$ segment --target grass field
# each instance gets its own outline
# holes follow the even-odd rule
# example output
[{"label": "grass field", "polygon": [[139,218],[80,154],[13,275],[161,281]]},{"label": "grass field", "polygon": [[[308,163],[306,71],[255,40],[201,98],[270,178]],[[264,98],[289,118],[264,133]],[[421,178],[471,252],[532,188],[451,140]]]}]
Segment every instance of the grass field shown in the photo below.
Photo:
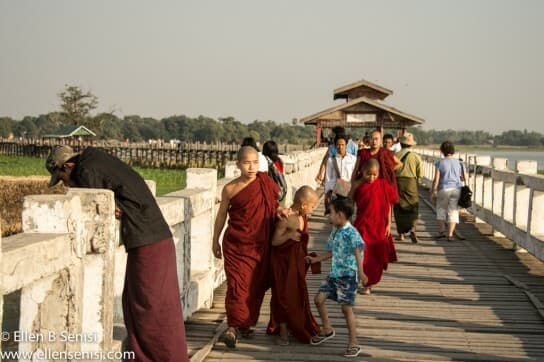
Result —
[{"label": "grass field", "polygon": [[[133,167],[144,179],[154,180],[157,184],[157,196],[163,195],[167,193],[185,188],[186,184],[186,174],[184,170],[162,169],[157,169]],[[22,157],[0,156],[0,175],[11,176],[22,176],[49,175],[44,165],[45,161],[44,159],[28,157]]]}]

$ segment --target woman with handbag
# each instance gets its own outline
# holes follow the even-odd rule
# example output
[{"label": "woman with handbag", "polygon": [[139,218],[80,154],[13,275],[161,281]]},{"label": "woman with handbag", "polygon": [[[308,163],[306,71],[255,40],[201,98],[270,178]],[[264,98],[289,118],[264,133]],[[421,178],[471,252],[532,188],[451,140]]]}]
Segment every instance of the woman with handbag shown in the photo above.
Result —
[{"label": "woman with handbag", "polygon": [[458,204],[461,192],[462,182],[466,180],[463,167],[459,159],[454,157],[455,147],[451,141],[446,141],[441,144],[440,149],[444,157],[435,164],[435,174],[431,191],[431,201],[436,200],[436,208],[437,218],[439,225],[439,233],[436,238],[447,237],[447,241],[453,241],[455,228],[459,221]]},{"label": "woman with handbag", "polygon": [[330,157],[327,161],[325,176],[325,214],[328,214],[329,210],[329,205],[333,198],[340,197],[347,197],[351,187],[350,181],[355,167],[356,160],[355,156],[347,152],[348,139],[345,135],[341,134],[335,137],[335,143],[338,154],[334,157]]}]

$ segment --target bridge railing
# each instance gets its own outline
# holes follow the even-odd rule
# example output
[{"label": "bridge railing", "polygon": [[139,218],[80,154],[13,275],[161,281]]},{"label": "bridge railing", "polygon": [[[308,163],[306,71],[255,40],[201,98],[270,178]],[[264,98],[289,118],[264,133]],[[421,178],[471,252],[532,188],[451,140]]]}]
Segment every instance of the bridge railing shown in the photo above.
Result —
[{"label": "bridge railing", "polygon": [[[119,350],[119,344],[113,340],[113,325],[123,323],[122,304],[122,291],[125,277],[126,253],[119,240],[119,225],[114,216],[115,205],[113,193],[107,190],[73,188],[65,195],[38,195],[25,197],[22,220],[23,232],[0,240],[0,326],[9,338],[1,343],[3,350],[17,348],[20,352],[35,353],[39,350],[83,352]],[[235,165],[228,163],[226,173],[229,178],[217,180],[217,171],[213,169],[187,169],[187,188],[156,199],[172,231],[176,248],[178,278],[185,319],[200,308],[211,307],[215,288],[225,280],[222,261],[214,258],[211,250],[214,222],[222,187],[235,176]],[[313,185],[325,148],[306,152],[296,151],[284,157],[289,200],[297,188],[305,184]],[[61,339],[62,334],[71,336],[76,341]],[[148,182],[150,189],[154,191],[154,182]],[[10,324],[2,326],[3,319]]]},{"label": "bridge railing", "polygon": [[[467,210],[492,226],[494,230],[502,234],[535,256],[540,260],[544,261],[544,176],[538,175],[537,162],[532,160],[516,161],[514,170],[508,169],[508,160],[504,158],[495,158],[465,153],[456,155],[465,162],[469,176],[468,184],[473,192],[473,206]],[[424,183],[430,188],[435,172],[435,164],[441,157],[440,152],[426,149],[414,149],[422,158],[424,173]]]}]

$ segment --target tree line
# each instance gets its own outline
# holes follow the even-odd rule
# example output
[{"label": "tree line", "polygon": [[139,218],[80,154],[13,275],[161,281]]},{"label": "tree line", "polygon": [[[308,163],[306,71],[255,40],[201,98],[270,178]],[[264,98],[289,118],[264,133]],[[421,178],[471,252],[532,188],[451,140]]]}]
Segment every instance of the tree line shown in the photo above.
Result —
[{"label": "tree line", "polygon": [[[176,115],[160,119],[135,115],[119,117],[112,112],[105,112],[94,115],[89,114],[98,106],[98,98],[89,91],[85,92],[78,86],[66,85],[64,90],[58,94],[60,101],[60,110],[37,116],[27,116],[20,120],[16,120],[9,117],[0,117],[0,137],[7,138],[11,136],[18,138],[38,138],[54,132],[63,125],[83,125],[96,133],[99,139],[110,140],[129,140],[134,143],[151,139],[176,140],[183,142],[238,142],[244,137],[251,137],[260,142],[274,140],[279,143],[286,143],[311,145],[315,139],[315,128],[301,125],[294,119],[289,123],[257,120],[247,124],[230,117],[214,119],[206,116],[190,117],[183,115]],[[484,131],[425,130],[420,127],[410,128],[419,145],[439,144],[447,139],[459,145],[499,145],[522,146],[544,146],[544,135],[537,132],[510,130],[497,135]],[[369,130],[354,128],[346,130],[355,139],[362,139]],[[387,132],[395,135],[395,130],[385,130]]]}]

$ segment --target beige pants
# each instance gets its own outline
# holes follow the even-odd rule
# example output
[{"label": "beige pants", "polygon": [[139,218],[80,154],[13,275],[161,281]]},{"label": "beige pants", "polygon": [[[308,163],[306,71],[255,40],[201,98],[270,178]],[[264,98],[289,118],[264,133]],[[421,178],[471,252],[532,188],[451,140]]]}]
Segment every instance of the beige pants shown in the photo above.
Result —
[{"label": "beige pants", "polygon": [[458,201],[460,196],[460,188],[448,188],[438,191],[437,196],[436,206],[437,220],[441,220],[446,222],[450,222],[459,223]]}]

